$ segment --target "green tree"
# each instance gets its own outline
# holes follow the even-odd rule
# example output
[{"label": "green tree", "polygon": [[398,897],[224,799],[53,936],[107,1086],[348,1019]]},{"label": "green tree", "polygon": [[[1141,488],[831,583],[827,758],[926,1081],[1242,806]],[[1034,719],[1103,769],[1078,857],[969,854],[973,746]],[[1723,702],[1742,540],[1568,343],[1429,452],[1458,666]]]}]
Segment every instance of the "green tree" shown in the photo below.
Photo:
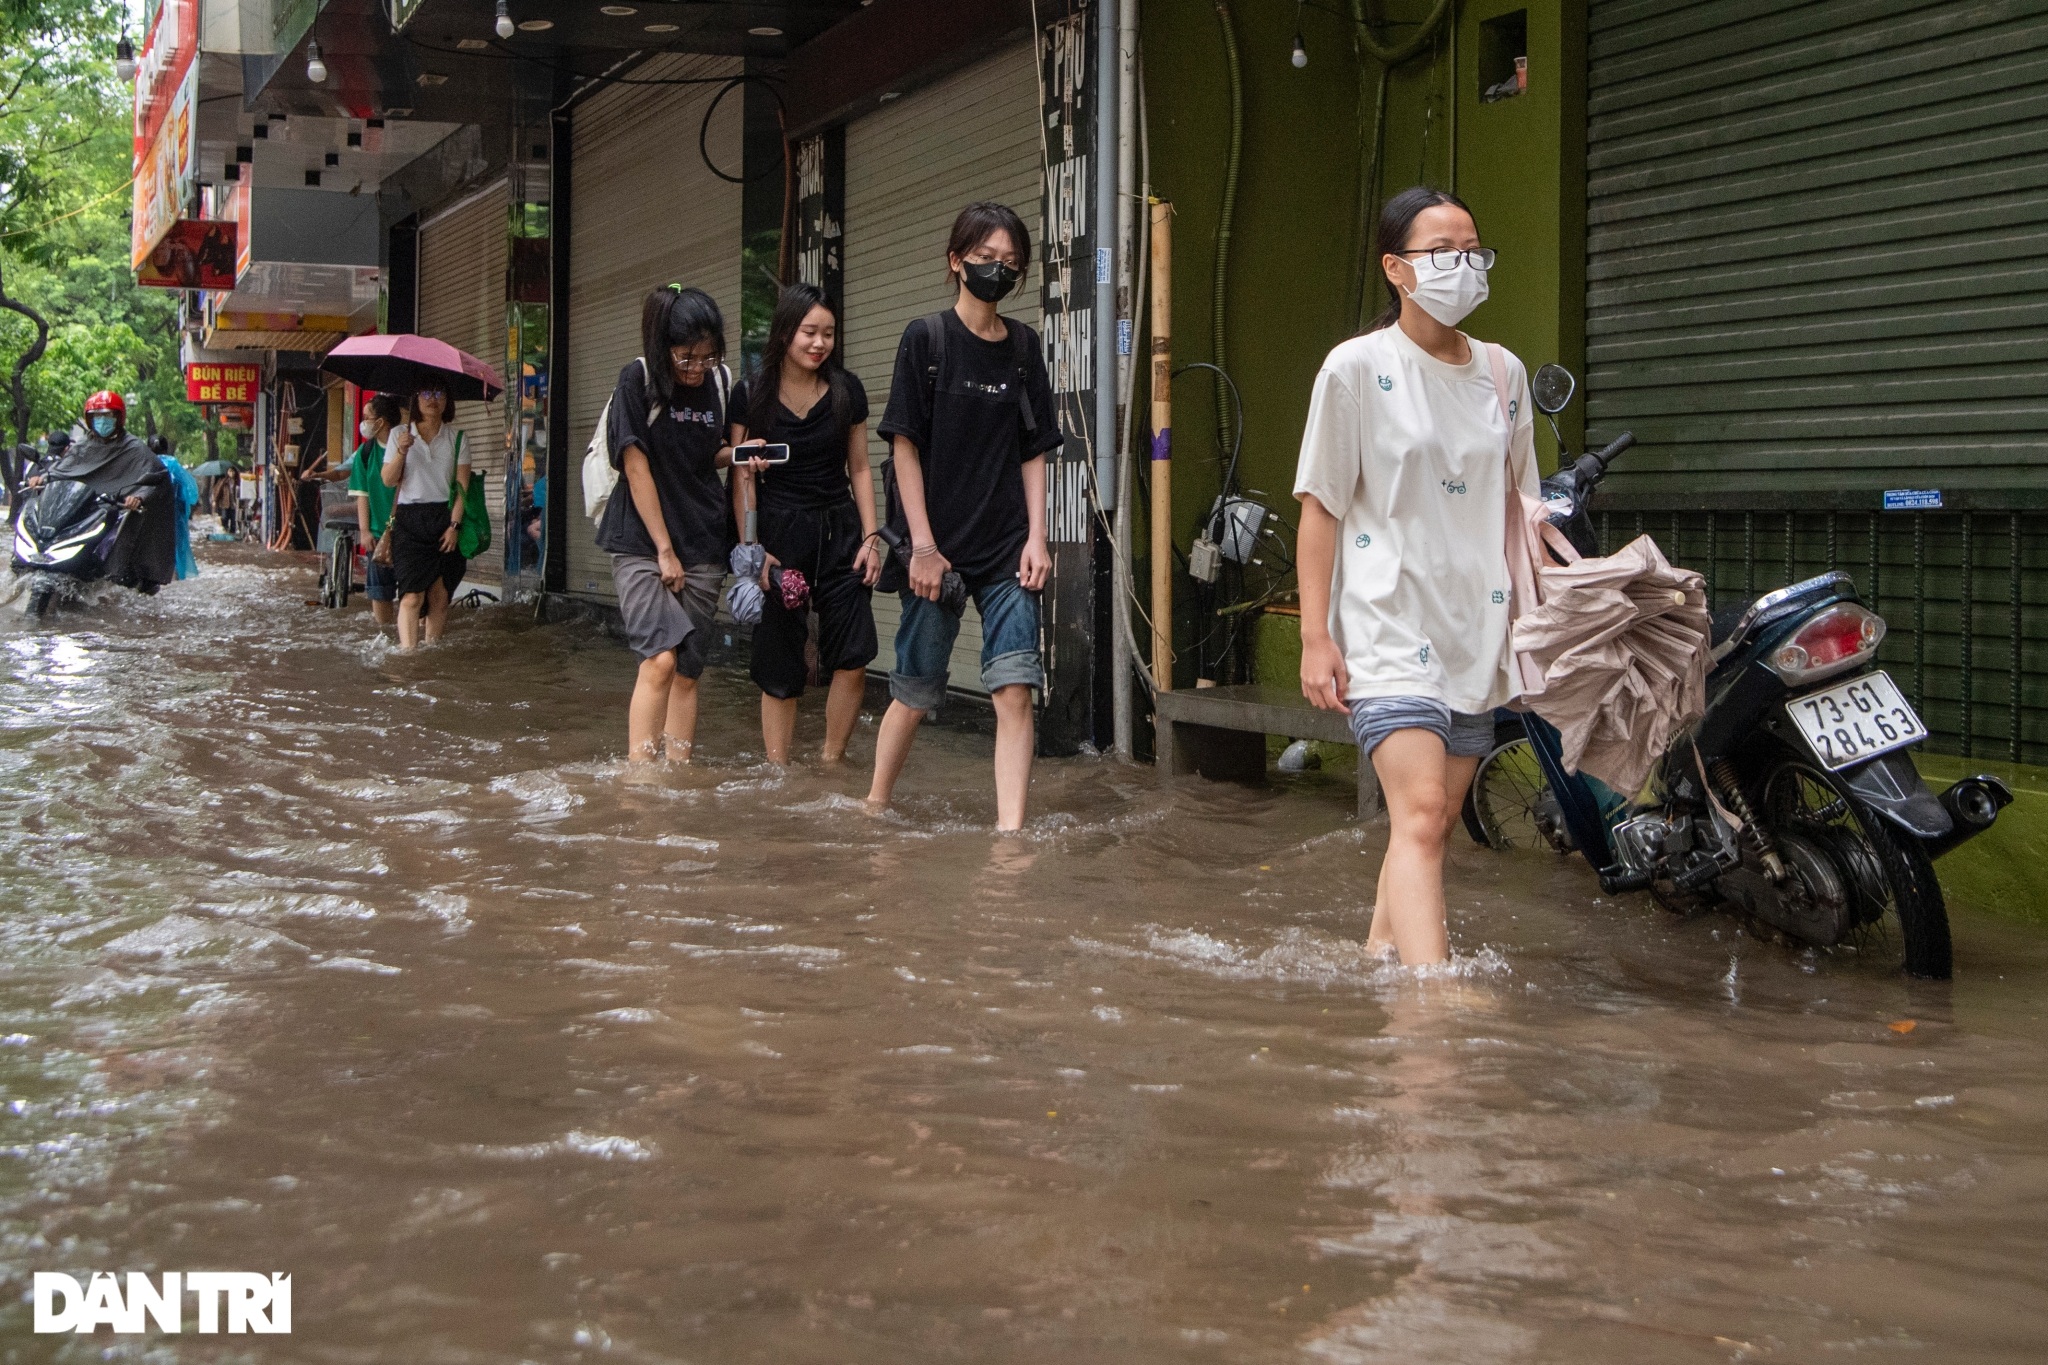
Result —
[{"label": "green tree", "polygon": [[14,439],[25,443],[42,428],[69,425],[91,392],[110,387],[129,396],[137,429],[165,431],[176,442],[202,431],[201,413],[185,401],[179,364],[175,292],[136,287],[129,266],[132,88],[114,74],[112,58],[123,15],[87,0],[0,0],[0,379],[6,382]]}]

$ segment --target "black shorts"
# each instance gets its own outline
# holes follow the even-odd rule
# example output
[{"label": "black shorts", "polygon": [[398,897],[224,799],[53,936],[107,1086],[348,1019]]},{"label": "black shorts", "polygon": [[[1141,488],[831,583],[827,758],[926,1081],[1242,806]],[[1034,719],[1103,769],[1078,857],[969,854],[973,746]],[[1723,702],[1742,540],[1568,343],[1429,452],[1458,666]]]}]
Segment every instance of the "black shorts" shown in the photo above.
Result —
[{"label": "black shorts", "polygon": [[790,700],[804,694],[808,672],[805,657],[809,611],[816,611],[819,624],[818,667],[821,679],[841,670],[864,669],[878,654],[870,591],[852,567],[862,541],[859,512],[851,499],[821,508],[762,508],[759,525],[762,544],[785,567],[803,571],[811,587],[810,610],[792,612],[781,606],[778,593],[768,593],[761,622],[754,628],[750,675],[766,695]]},{"label": "black shorts", "polygon": [[451,596],[465,575],[467,562],[459,553],[440,549],[440,540],[449,528],[450,505],[443,503],[401,503],[394,508],[390,529],[395,587],[399,596],[429,593],[436,581],[443,584]]}]

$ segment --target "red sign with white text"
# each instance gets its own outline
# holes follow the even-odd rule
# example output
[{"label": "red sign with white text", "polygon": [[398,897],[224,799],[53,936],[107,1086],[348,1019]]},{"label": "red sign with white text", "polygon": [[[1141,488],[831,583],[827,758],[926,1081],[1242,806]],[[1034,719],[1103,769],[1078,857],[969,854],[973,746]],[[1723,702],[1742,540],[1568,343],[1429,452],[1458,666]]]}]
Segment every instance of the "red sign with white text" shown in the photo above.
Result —
[{"label": "red sign with white text", "polygon": [[253,404],[260,382],[261,369],[259,365],[193,363],[186,370],[188,400],[194,403],[240,405]]}]

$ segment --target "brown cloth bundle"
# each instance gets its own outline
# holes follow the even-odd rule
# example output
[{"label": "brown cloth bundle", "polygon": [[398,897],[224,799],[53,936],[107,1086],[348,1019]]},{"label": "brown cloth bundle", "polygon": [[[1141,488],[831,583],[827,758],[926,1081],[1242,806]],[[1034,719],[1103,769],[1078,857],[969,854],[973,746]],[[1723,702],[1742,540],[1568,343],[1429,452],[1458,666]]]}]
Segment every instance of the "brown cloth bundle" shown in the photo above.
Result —
[{"label": "brown cloth bundle", "polygon": [[1565,565],[1545,564],[1537,573],[1538,606],[1514,620],[1512,642],[1524,679],[1540,679],[1540,685],[1526,689],[1519,703],[1559,729],[1565,768],[1593,776],[1627,797],[1639,790],[1674,737],[1704,714],[1711,628],[1703,580],[1697,572],[1673,567],[1648,536],[1641,536],[1616,553]]}]

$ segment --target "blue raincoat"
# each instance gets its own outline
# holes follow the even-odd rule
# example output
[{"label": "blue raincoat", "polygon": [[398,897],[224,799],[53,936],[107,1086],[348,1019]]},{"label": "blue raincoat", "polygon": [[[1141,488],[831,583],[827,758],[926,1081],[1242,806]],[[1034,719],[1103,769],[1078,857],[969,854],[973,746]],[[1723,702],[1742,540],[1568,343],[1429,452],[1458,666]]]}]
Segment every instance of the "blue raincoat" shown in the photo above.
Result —
[{"label": "blue raincoat", "polygon": [[176,512],[174,518],[176,576],[180,580],[196,577],[199,571],[191,546],[189,531],[189,519],[198,503],[199,491],[196,481],[184,465],[168,454],[157,456],[169,475],[174,489]]}]

